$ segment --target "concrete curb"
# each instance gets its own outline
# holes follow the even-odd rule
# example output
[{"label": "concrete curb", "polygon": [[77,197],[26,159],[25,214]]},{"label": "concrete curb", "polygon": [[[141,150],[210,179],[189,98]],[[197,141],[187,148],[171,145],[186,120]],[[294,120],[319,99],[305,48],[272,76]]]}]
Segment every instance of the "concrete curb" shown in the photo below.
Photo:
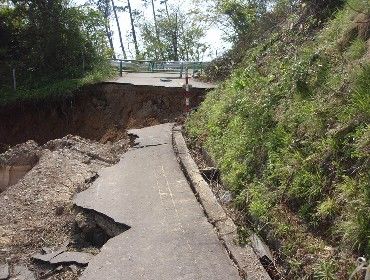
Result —
[{"label": "concrete curb", "polygon": [[241,276],[243,279],[252,280],[272,280],[261,264],[258,257],[254,252],[251,246],[247,245],[243,247],[237,244],[237,227],[233,221],[226,213],[220,204],[207,183],[201,175],[197,165],[192,158],[190,154],[185,141],[182,135],[181,127],[177,126],[173,128],[173,143],[174,149],[184,173],[188,180],[192,188],[194,193],[201,204],[208,219],[215,227],[219,238],[223,243],[230,257],[238,268]]}]

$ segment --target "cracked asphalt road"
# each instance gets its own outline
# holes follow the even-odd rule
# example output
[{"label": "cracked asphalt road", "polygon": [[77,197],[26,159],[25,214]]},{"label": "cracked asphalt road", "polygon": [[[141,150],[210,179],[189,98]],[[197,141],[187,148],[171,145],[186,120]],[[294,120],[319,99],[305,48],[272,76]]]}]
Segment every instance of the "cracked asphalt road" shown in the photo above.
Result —
[{"label": "cracked asphalt road", "polygon": [[102,170],[91,188],[77,195],[75,199],[75,204],[81,207],[95,210],[112,218],[117,222],[129,225],[130,229],[108,241],[103,247],[101,251],[90,263],[80,279],[93,280],[97,279],[122,280],[128,279],[153,280],[229,280],[240,279],[238,271],[218,238],[214,228],[207,220],[201,207],[197,201],[177,161],[172,145],[172,123],[128,131],[139,136],[136,140],[137,145],[124,154],[118,164]]},{"label": "cracked asphalt road", "polygon": [[[176,88],[181,88],[185,81],[185,77],[179,79],[179,73],[158,72],[156,73],[131,73],[125,72],[122,77],[118,77],[114,79],[107,81],[113,83],[117,83],[137,85],[141,85],[154,86]],[[213,84],[202,82],[192,78],[190,78],[190,83],[193,87],[198,88],[210,89],[215,88],[215,85]],[[163,79],[168,80],[164,82]]]}]

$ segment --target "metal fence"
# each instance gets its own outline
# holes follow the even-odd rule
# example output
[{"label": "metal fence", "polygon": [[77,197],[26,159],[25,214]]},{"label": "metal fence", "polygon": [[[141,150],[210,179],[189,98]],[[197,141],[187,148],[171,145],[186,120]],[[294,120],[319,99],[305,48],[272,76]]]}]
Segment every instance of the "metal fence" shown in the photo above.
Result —
[{"label": "metal fence", "polygon": [[145,72],[149,73],[158,72],[165,72],[178,73],[181,79],[185,71],[194,76],[197,73],[202,74],[205,66],[207,65],[207,62],[201,62],[195,61],[191,62],[179,61],[166,61],[144,60],[128,60],[116,59],[111,61],[111,65],[117,68],[121,77],[123,74],[123,72]]}]

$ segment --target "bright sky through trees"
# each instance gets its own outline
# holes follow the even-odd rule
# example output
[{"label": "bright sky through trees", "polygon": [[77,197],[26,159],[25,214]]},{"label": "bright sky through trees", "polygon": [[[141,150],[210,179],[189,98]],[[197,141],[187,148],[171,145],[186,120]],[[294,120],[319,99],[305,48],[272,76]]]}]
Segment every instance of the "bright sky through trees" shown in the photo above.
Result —
[{"label": "bright sky through trees", "polygon": [[[223,32],[215,26],[209,26],[204,39],[203,42],[208,43],[210,47],[205,54],[204,60],[210,60],[218,56],[230,48],[230,44],[223,39]],[[135,58],[135,51],[131,36],[129,35],[131,30],[130,21],[129,16],[127,12],[118,12],[119,19],[124,39],[125,48],[127,48],[127,54],[128,58]],[[141,11],[143,14],[143,19],[150,21],[153,21],[150,5],[145,7],[142,0],[131,0],[131,4],[132,8]],[[201,4],[194,5],[193,1],[189,0],[176,1],[174,0],[168,0],[169,5],[175,4],[180,6],[183,11],[194,9],[205,9],[205,7]],[[113,18],[111,21],[111,26],[113,33],[114,46],[118,58],[123,58],[121,53],[117,27]],[[125,6],[128,2],[125,0],[115,0],[115,6]],[[74,4],[81,5],[87,2],[87,0],[74,0]],[[138,37],[139,43],[141,40],[140,33]],[[159,1],[156,1],[157,6],[159,7]]]}]

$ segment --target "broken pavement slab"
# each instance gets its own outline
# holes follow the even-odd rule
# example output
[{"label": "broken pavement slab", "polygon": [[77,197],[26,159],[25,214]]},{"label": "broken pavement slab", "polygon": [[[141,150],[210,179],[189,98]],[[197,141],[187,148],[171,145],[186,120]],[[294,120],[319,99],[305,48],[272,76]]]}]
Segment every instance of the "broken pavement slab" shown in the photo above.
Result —
[{"label": "broken pavement slab", "polygon": [[57,251],[53,252],[52,252],[50,248],[43,248],[44,253],[45,252],[49,252],[46,254],[36,254],[32,256],[32,260],[48,263],[55,265],[60,264],[76,264],[84,266],[86,266],[93,257],[93,255],[88,253],[82,252],[76,252],[66,251],[69,244],[69,242],[65,242]]},{"label": "broken pavement slab", "polygon": [[60,246],[59,249],[54,252],[53,253],[51,248],[43,247],[41,250],[47,254],[36,254],[31,257],[33,260],[45,262],[50,262],[51,260],[52,259],[58,255],[66,251],[69,244],[69,242],[66,242]]},{"label": "broken pavement slab", "polygon": [[173,124],[165,124],[128,132],[139,136],[135,140],[137,145],[124,154],[118,164],[104,169],[99,174],[98,178],[89,189],[78,194],[74,201],[76,205],[85,209],[91,209],[110,217],[116,222],[128,225],[130,229],[111,239],[103,246],[100,253],[91,260],[81,279],[92,280],[98,279],[123,280],[159,280],[241,280],[239,272],[218,238],[214,228],[208,221],[205,216],[202,208],[196,199],[177,161],[172,145],[172,130]]},{"label": "broken pavement slab", "polygon": [[5,280],[9,278],[9,265],[7,264],[0,264],[0,280]]},{"label": "broken pavement slab", "polygon": [[88,265],[88,264],[93,257],[93,255],[88,253],[80,252],[63,252],[50,260],[51,265],[52,264],[76,264],[84,266]]},{"label": "broken pavement slab", "polygon": [[93,257],[94,255],[88,253],[80,252],[65,252],[65,250],[60,250],[58,251],[53,253],[45,254],[46,255],[37,254],[32,257],[33,260],[39,261],[52,264],[75,264],[79,265],[86,266]]},{"label": "broken pavement slab", "polygon": [[9,279],[12,280],[36,280],[36,279],[33,272],[28,269],[26,265],[15,265],[13,269],[13,277]]},{"label": "broken pavement slab", "polygon": [[32,256],[32,259],[38,261],[46,262],[50,262],[53,258],[62,253],[67,249],[61,249],[57,251],[52,253],[44,254],[36,254]]}]

